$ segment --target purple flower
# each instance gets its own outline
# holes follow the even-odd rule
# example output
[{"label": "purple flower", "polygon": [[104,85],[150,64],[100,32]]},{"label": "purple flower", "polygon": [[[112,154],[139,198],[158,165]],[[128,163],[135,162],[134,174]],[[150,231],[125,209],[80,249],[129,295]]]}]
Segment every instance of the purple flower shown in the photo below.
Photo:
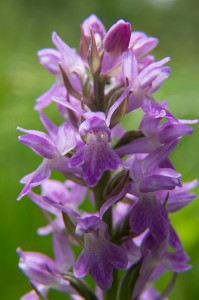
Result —
[{"label": "purple flower", "polygon": [[129,157],[125,162],[125,166],[126,170],[129,170],[132,181],[133,179],[131,193],[139,197],[140,193],[145,193],[152,192],[160,190],[165,190],[174,189],[175,187],[180,185],[179,179],[182,175],[178,173],[172,168],[166,167],[161,167],[161,163],[165,161],[172,150],[176,147],[176,143],[170,143],[170,144],[161,146],[146,156],[143,160],[139,160],[134,156]]},{"label": "purple flower", "polygon": [[68,180],[64,184],[56,180],[50,180],[46,179],[45,181],[41,183],[41,196],[31,191],[27,195],[30,199],[42,209],[46,211],[55,216],[55,218],[51,220],[49,224],[44,227],[39,228],[37,232],[41,235],[45,235],[53,232],[56,230],[62,231],[65,227],[62,216],[60,210],[54,207],[50,204],[44,200],[44,196],[50,199],[56,203],[60,203],[64,206],[72,209],[77,210],[78,206],[82,203],[85,198],[87,192],[87,188]]},{"label": "purple flower", "polygon": [[[166,108],[167,104],[164,102],[158,103],[152,98],[147,96],[143,99],[141,107],[145,114],[143,116],[139,127],[144,136],[116,149],[116,151],[121,157],[128,154],[139,153],[149,153],[161,146],[161,145],[170,143],[176,141],[180,140],[181,136],[192,134],[193,130],[190,126],[186,126],[192,121],[177,120]],[[194,120],[191,122],[195,122]]]},{"label": "purple flower", "polygon": [[52,34],[52,40],[54,44],[59,52],[61,57],[61,64],[64,70],[68,76],[70,81],[72,85],[76,90],[80,90],[82,89],[81,84],[82,79],[85,77],[85,67],[83,62],[81,58],[77,53],[76,50],[70,47],[65,43],[63,41],[57,34],[58,33],[54,32]]},{"label": "purple flower", "polygon": [[50,89],[50,90],[38,98],[36,99],[37,103],[35,107],[36,110],[41,110],[50,104],[52,100],[50,99],[54,96],[59,97],[66,96],[66,91],[63,80],[59,64],[61,64],[64,71],[67,75],[71,84],[75,90],[80,91],[82,90],[82,82],[85,76],[85,71],[84,64],[80,57],[76,52],[75,49],[70,48],[67,44],[63,42],[61,38],[54,31],[52,35],[52,40],[57,49],[58,50],[52,49],[43,49],[38,51],[38,55],[40,63],[54,75],[56,76],[56,80]]},{"label": "purple flower", "polygon": [[159,168],[159,164],[164,161],[170,152],[175,147],[174,143],[166,146],[162,146],[147,156],[140,162],[133,156],[125,161],[125,166],[129,171],[132,181],[130,193],[138,197],[139,200],[133,205],[132,210],[130,214],[129,223],[133,231],[138,235],[145,231],[148,227],[153,236],[159,240],[164,240],[167,234],[169,221],[167,211],[161,202],[157,200],[153,192],[161,190],[166,190],[173,189],[180,184],[179,181],[180,174],[170,168]]},{"label": "purple flower", "polygon": [[42,253],[30,252],[25,252],[18,248],[17,251],[20,256],[20,260],[19,265],[20,269],[32,280],[40,283],[44,285],[52,285],[56,283],[55,275],[57,270],[56,266],[54,261],[45,255],[41,254]]},{"label": "purple flower", "polygon": [[[53,237],[53,245],[55,257],[55,260],[53,260],[47,256],[43,254],[36,252],[25,252],[18,248],[16,252],[20,255],[19,267],[25,274],[33,285],[39,292],[42,296],[46,296],[50,288],[55,289],[67,293],[76,293],[67,280],[62,279],[62,273],[68,272],[72,265],[73,265],[74,259],[73,253],[69,245],[67,236],[63,233],[59,232],[54,232]],[[24,299],[37,299],[33,291],[24,296]]]},{"label": "purple flower", "polygon": [[[145,289],[146,283],[153,282],[168,270],[171,270],[176,273],[180,273],[189,270],[191,266],[188,264],[189,258],[184,251],[180,241],[177,235],[170,225],[167,235],[164,240],[160,241],[156,240],[150,233],[145,234],[143,241],[142,239],[141,249],[144,259],[140,270],[138,279],[134,288],[133,297],[138,297]],[[169,250],[170,247],[173,250]]]},{"label": "purple flower", "polygon": [[41,188],[42,192],[42,196],[45,196],[50,198],[56,202],[58,203],[60,202],[64,205],[73,209],[77,208],[83,201],[86,195],[87,191],[87,187],[82,186],[72,181],[68,180],[63,183],[57,180],[47,180],[42,183]]},{"label": "purple flower", "polygon": [[78,222],[76,229],[76,235],[84,237],[85,246],[73,268],[75,276],[79,277],[83,277],[89,272],[94,279],[97,285],[101,288],[106,290],[110,288],[112,283],[112,274],[114,269],[125,269],[127,265],[127,257],[125,251],[119,246],[109,241],[109,237],[107,231],[107,225],[103,223],[101,219],[95,216],[83,218]]},{"label": "purple flower", "polygon": [[196,194],[195,193],[191,193],[188,191],[198,186],[198,180],[193,180],[192,182],[186,183],[182,183],[182,185],[178,187],[178,185],[174,190],[168,191],[160,191],[156,192],[157,198],[160,199],[161,202],[164,203],[165,199],[168,197],[166,208],[168,212],[175,212],[181,209],[185,206],[189,204],[192,200],[196,198]]},{"label": "purple flower", "polygon": [[164,240],[167,235],[169,222],[168,215],[168,214],[164,206],[157,201],[153,194],[149,193],[140,196],[139,201],[134,205],[130,214],[129,220],[129,224],[135,234],[139,235],[145,231],[147,229],[149,229],[154,238],[160,241]]},{"label": "purple flower", "polygon": [[83,36],[89,43],[91,39],[91,29],[96,39],[101,39],[101,42],[104,37],[106,33],[106,30],[103,24],[96,15],[92,14],[87,19],[86,18],[82,24],[82,30]]},{"label": "purple flower", "polygon": [[81,34],[82,32],[80,43],[80,53],[82,58],[87,62],[88,54],[90,48],[91,42],[91,34],[94,37],[97,48],[99,52],[102,51],[103,46],[102,43],[104,37],[106,33],[106,30],[102,22],[95,16],[97,15],[92,14],[86,19],[84,21],[81,26]]},{"label": "purple flower", "polygon": [[74,148],[76,145],[76,138],[73,128],[64,122],[60,127],[57,127],[51,122],[42,114],[41,119],[44,125],[48,132],[48,134],[44,133],[40,131],[32,130],[27,130],[20,128],[19,129],[27,134],[19,137],[19,141],[23,144],[26,145],[39,155],[40,155],[44,158],[42,162],[38,168],[33,172],[22,178],[21,183],[24,183],[25,185],[18,198],[19,199],[28,193],[30,189],[42,183],[45,179],[49,178],[52,169],[59,170],[63,172],[67,172],[69,168],[68,167],[68,159],[64,155]]},{"label": "purple flower", "polygon": [[156,47],[158,43],[158,39],[154,37],[149,37],[143,32],[137,31],[133,31],[131,35],[130,43],[129,44],[129,48],[132,49],[134,54],[135,54],[137,60],[140,62],[143,57]]},{"label": "purple flower", "polygon": [[168,77],[170,73],[170,68],[163,65],[171,59],[169,57],[157,62],[149,64],[149,65],[139,72],[138,67],[138,63],[136,58],[132,50],[129,50],[124,53],[123,59],[122,70],[124,81],[125,82],[127,78],[130,85],[132,93],[129,99],[128,111],[131,111],[141,106],[142,102],[146,95],[150,96],[153,93],[159,89],[162,84]]},{"label": "purple flower", "polygon": [[111,133],[110,129],[106,126],[105,118],[103,113],[89,113],[85,115],[86,119],[79,127],[79,131],[81,135],[86,135],[86,143],[83,147],[79,148],[75,154],[70,158],[69,163],[69,167],[78,167],[82,166],[83,178],[88,186],[92,187],[96,185],[105,171],[108,170],[115,170],[121,165],[121,161],[119,157],[113,149],[109,145],[111,138]]}]

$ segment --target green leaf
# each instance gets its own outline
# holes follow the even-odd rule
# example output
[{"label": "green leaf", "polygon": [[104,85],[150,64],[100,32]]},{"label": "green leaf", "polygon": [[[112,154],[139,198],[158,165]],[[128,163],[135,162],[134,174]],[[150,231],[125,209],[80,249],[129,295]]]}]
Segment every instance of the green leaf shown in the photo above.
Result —
[{"label": "green leaf", "polygon": [[99,76],[101,67],[101,61],[99,53],[97,47],[94,35],[91,29],[91,46],[88,52],[88,63],[91,71],[94,77],[95,75]]},{"label": "green leaf", "polygon": [[114,112],[111,118],[110,127],[111,128],[112,128],[120,122],[123,118],[125,116],[128,102],[128,97],[126,97],[119,106]]},{"label": "green leaf", "polygon": [[83,94],[86,98],[87,99],[91,99],[92,97],[92,92],[90,83],[90,79],[89,76],[87,76],[85,81],[84,81],[82,86],[83,88]]},{"label": "green leaf", "polygon": [[129,216],[131,212],[131,209],[127,214],[123,221],[120,225],[121,226],[117,226],[114,232],[112,240],[113,241],[116,243],[121,243],[121,238],[123,238],[127,237],[131,229],[129,225]]},{"label": "green leaf", "polygon": [[129,269],[128,269],[123,278],[120,284],[118,293],[117,298],[117,300],[131,300],[132,298],[133,291],[136,283],[137,277],[138,279],[140,269],[142,264],[142,261],[140,261],[134,265]]},{"label": "green leaf", "polygon": [[75,90],[71,84],[69,79],[62,66],[60,62],[59,65],[62,75],[64,83],[66,88],[69,93],[70,94],[74,97],[80,100],[82,99],[83,95],[79,93],[79,92]]},{"label": "green leaf", "polygon": [[111,197],[120,193],[124,186],[128,183],[129,179],[129,173],[127,172],[122,171],[114,176],[109,183],[107,187],[105,195],[104,195],[106,199]]},{"label": "green leaf", "polygon": [[137,130],[133,130],[131,131],[127,131],[117,143],[114,147],[114,149],[116,149],[123,146],[128,144],[139,138],[144,137],[144,135],[141,131]]},{"label": "green leaf", "polygon": [[82,246],[84,246],[84,242],[83,237],[78,237],[75,232],[75,228],[76,228],[75,226],[69,217],[65,212],[62,212],[62,215],[65,226],[68,233],[71,234],[71,235],[75,241],[76,241]]},{"label": "green leaf", "polygon": [[78,278],[76,278],[73,274],[69,273],[65,274],[63,274],[63,278],[70,282],[70,284],[84,299],[89,300],[98,300],[98,299],[94,293],[90,288],[82,279]]}]

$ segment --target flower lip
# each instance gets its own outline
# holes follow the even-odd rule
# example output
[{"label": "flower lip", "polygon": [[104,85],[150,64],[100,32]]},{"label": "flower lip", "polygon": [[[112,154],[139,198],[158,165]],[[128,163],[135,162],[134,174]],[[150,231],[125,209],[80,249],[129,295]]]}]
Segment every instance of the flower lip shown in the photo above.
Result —
[{"label": "flower lip", "polygon": [[108,143],[108,134],[106,132],[102,131],[95,130],[91,130],[87,135],[87,144],[93,142],[97,142],[97,144],[102,143]]},{"label": "flower lip", "polygon": [[100,230],[105,231],[107,231],[107,226],[106,224],[102,222],[100,218],[96,216],[91,216],[81,219],[78,223],[78,224],[76,228],[76,234],[79,236],[81,236],[85,234],[92,233],[96,233],[100,231]]},{"label": "flower lip", "polygon": [[126,253],[122,247],[115,244],[109,241],[109,237],[107,231],[107,224],[102,221],[99,217],[95,216],[90,216],[80,220],[76,228],[76,234],[84,235],[85,246],[74,266],[73,270],[76,277],[83,277],[89,272],[99,287],[106,290],[109,289],[112,283],[112,275],[114,268],[119,269],[125,269],[127,265],[127,257]]}]

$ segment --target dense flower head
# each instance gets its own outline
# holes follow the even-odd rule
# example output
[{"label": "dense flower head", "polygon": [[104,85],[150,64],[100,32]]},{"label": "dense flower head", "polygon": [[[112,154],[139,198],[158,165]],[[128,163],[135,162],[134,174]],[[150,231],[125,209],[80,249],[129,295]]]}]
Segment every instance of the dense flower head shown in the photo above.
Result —
[{"label": "dense flower head", "polygon": [[[52,234],[54,259],[40,253],[17,250],[20,257],[19,267],[29,279],[33,289],[21,298],[25,300],[45,298],[51,288],[69,294],[72,299],[87,299],[91,300],[114,299],[123,300],[140,299],[161,299],[165,295],[153,288],[155,281],[168,270],[173,272],[172,282],[168,286],[172,285],[177,273],[184,272],[190,268],[189,259],[170,221],[169,214],[181,209],[195,198],[195,194],[188,192],[199,184],[197,180],[187,183],[181,181],[183,177],[175,168],[169,156],[174,151],[183,136],[192,134],[193,130],[190,125],[199,122],[195,120],[179,120],[168,109],[167,101],[156,102],[154,94],[170,75],[169,56],[158,61],[149,53],[158,45],[158,39],[139,31],[133,31],[130,23],[120,18],[108,31],[98,17],[93,14],[81,23],[80,52],[66,44],[56,32],[52,32],[52,41],[55,47],[39,50],[37,54],[41,65],[55,77],[55,81],[48,91],[36,99],[35,108],[38,112],[45,131],[18,128],[23,134],[19,138],[20,143],[30,148],[42,158],[41,164],[31,173],[22,178],[21,183],[25,185],[17,199],[21,199],[25,195],[43,211],[47,224],[37,230],[40,235]],[[142,114],[139,126],[127,131],[121,125],[125,116],[130,121],[138,109]],[[43,109],[55,102],[62,121],[55,125],[47,116]],[[96,285],[96,291],[89,287],[83,278],[88,274],[92,277]],[[60,172],[64,180],[57,180],[56,172]],[[120,283],[117,277],[118,269],[121,270]],[[41,193],[33,189],[39,185],[41,189]],[[74,247],[78,247],[79,251],[74,251]]]}]

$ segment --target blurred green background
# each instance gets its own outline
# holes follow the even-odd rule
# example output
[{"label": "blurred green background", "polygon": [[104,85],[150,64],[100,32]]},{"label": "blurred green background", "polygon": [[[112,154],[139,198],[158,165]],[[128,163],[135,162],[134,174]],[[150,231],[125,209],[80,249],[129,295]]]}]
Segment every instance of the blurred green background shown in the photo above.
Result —
[{"label": "blurred green background", "polygon": [[[158,59],[169,55],[172,59],[170,64],[172,68],[172,74],[157,94],[156,99],[168,99],[170,104],[170,111],[180,118],[199,118],[199,61],[198,57],[199,49],[199,0],[193,0],[98,0],[7,0],[0,3],[1,36],[0,49],[0,120],[1,124],[0,129],[1,140],[0,153],[0,169],[1,195],[0,208],[1,212],[0,241],[0,299],[16,300],[30,289],[27,279],[17,267],[18,259],[16,249],[19,245],[25,250],[42,251],[51,255],[51,237],[38,237],[35,229],[46,224],[40,212],[26,197],[19,202],[15,200],[22,186],[18,182],[21,177],[35,169],[41,159],[35,155],[28,149],[18,143],[16,126],[32,129],[42,129],[37,113],[33,110],[34,99],[49,88],[54,78],[37,63],[36,50],[46,47],[52,47],[51,38],[51,33],[54,29],[68,44],[74,47],[79,47],[80,29],[79,25],[89,14],[96,13],[108,29],[117,19],[122,18],[132,23],[134,30],[144,30],[148,35],[156,36],[160,39],[160,43],[155,53]],[[169,299],[193,300],[198,298],[199,290],[199,204],[197,199],[188,207],[172,216],[172,221],[182,239],[186,250],[191,257],[192,270],[179,276],[176,286]],[[199,127],[195,126],[194,136],[184,138],[172,157],[178,171],[182,173],[184,182],[199,177],[199,158],[198,154],[199,146]],[[56,293],[52,295],[52,299],[68,299]],[[195,189],[198,194],[199,189]]]}]

